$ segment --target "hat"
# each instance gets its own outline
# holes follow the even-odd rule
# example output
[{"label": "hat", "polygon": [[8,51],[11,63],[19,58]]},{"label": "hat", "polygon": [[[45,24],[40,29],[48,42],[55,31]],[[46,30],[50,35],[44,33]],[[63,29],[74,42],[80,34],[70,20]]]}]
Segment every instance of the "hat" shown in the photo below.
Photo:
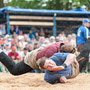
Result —
[{"label": "hat", "polygon": [[51,36],[50,39],[55,39],[55,37],[53,36]]},{"label": "hat", "polygon": [[90,23],[90,21],[87,19],[85,19],[81,22],[84,23]]},{"label": "hat", "polygon": [[13,50],[16,50],[16,47],[14,46],[13,45],[11,49]]}]

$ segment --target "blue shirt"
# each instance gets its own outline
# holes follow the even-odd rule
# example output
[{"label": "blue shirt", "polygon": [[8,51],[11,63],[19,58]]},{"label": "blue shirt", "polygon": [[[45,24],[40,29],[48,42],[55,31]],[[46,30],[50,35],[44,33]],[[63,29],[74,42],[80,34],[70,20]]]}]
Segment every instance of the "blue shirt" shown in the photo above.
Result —
[{"label": "blue shirt", "polygon": [[77,39],[76,37],[77,41],[77,43],[76,41],[77,45],[81,44],[85,44],[86,43],[85,39],[88,39],[89,33],[89,31],[87,27],[83,26],[81,26],[77,31]]},{"label": "blue shirt", "polygon": [[[60,79],[60,76],[65,76],[66,78],[69,78],[71,76],[71,72],[72,72],[71,67],[70,65],[66,68],[64,70],[58,70],[58,71],[52,72],[52,71],[47,71],[47,70],[45,70],[45,76],[44,76],[44,79],[46,82],[49,82],[49,83],[53,84],[60,81],[59,79]],[[66,59],[67,55],[69,55],[69,53],[55,53],[53,56],[50,57],[50,59],[52,59],[56,63],[57,66],[59,66],[62,65]],[[52,74],[52,73],[54,73]],[[55,74],[53,75],[53,74]],[[57,76],[56,75],[57,75]]]}]

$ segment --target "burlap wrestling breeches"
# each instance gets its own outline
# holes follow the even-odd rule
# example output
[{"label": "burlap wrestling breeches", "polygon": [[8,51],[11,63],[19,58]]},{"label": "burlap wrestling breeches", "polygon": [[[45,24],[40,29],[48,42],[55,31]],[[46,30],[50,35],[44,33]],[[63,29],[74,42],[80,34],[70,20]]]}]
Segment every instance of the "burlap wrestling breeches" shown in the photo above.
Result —
[{"label": "burlap wrestling breeches", "polygon": [[71,64],[72,68],[72,74],[70,78],[75,78],[79,73],[79,66],[75,63],[73,63]]},{"label": "burlap wrestling breeches", "polygon": [[36,62],[36,58],[37,54],[42,48],[37,48],[39,49],[36,49],[32,51],[28,54],[25,56],[24,63],[28,65],[33,69],[35,69],[39,68],[39,67]]}]

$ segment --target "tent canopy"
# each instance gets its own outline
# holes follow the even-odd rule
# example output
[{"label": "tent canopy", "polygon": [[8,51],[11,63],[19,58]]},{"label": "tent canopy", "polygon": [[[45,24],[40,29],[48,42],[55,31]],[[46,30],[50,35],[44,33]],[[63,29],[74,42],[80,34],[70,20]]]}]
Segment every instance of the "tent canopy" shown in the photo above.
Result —
[{"label": "tent canopy", "polygon": [[3,12],[8,13],[15,13],[13,12],[17,13],[15,12],[22,13],[42,13],[55,14],[53,13],[62,14],[90,14],[90,11],[88,11],[82,8],[78,9],[70,10],[52,10],[38,9],[24,9],[17,7],[19,6],[14,7],[9,6],[5,7],[4,7],[0,9],[0,13],[5,13]]}]

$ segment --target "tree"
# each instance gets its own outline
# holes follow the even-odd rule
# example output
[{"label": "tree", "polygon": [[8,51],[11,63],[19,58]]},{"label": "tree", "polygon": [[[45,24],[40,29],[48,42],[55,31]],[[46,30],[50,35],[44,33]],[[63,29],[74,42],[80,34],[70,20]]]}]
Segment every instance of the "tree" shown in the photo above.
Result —
[{"label": "tree", "polygon": [[14,6],[12,7],[19,6],[21,8],[25,8],[38,9],[48,9],[61,10],[69,10],[75,8],[81,7],[83,5],[87,6],[87,7],[90,11],[90,0],[47,0],[49,1],[41,0],[32,0],[28,1],[24,0],[12,0],[12,2],[10,2],[6,5],[9,6]]},{"label": "tree", "polygon": [[3,0],[0,0],[0,7],[1,9],[4,5]]}]

